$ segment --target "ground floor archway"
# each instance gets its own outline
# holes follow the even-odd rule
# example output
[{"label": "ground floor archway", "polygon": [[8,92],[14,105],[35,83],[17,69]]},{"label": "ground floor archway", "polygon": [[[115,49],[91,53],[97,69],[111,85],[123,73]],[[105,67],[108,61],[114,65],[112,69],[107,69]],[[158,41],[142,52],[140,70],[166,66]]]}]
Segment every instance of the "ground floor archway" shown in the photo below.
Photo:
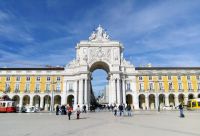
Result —
[{"label": "ground floor archway", "polygon": [[149,108],[153,110],[154,108],[155,110],[155,95],[154,94],[150,94],[149,97]]},{"label": "ground floor archway", "polygon": [[30,96],[26,95],[23,97],[23,106],[31,105],[30,104]]},{"label": "ground floor archway", "polygon": [[38,109],[40,106],[40,96],[39,95],[35,95],[33,98],[33,106],[37,107]]},{"label": "ground floor archway", "polygon": [[179,103],[181,103],[185,104],[184,99],[185,101],[185,97],[184,94],[180,94],[179,93],[178,98]]},{"label": "ground floor archway", "polygon": [[126,97],[126,104],[128,105],[132,105],[133,101],[133,98],[131,94],[127,94]]},{"label": "ground floor archway", "polygon": [[171,106],[175,106],[175,98],[174,94],[169,94],[169,105]]},{"label": "ground floor archway", "polygon": [[198,98],[200,98],[200,94],[198,94]]},{"label": "ground floor archway", "polygon": [[165,105],[165,95],[164,94],[160,94],[159,97],[159,104],[161,110]]},{"label": "ground floor archway", "polygon": [[43,106],[45,111],[49,111],[50,110],[51,102],[51,97],[49,95],[45,95],[44,98],[44,106]]},{"label": "ground floor archway", "polygon": [[61,105],[61,96],[60,95],[56,95],[55,97],[54,95],[54,109],[55,109],[57,105]]},{"label": "ground floor archway", "polygon": [[20,98],[18,95],[14,95],[12,99],[14,101],[15,101],[16,106],[19,106]]},{"label": "ground floor archway", "polygon": [[188,99],[194,99],[194,94],[188,94]]},{"label": "ground floor archway", "polygon": [[146,110],[145,99],[145,95],[144,94],[140,94],[138,100],[139,98],[139,108],[144,110],[145,108]]},{"label": "ground floor archway", "polygon": [[73,95],[69,95],[67,98],[67,104],[73,107],[74,105],[74,96]]}]

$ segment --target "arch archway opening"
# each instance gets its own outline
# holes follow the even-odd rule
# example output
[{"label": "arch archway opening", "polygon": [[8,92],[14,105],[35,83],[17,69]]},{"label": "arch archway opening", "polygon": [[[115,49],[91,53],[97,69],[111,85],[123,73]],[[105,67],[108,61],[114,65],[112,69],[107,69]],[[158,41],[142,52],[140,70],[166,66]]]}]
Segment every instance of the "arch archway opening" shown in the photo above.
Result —
[{"label": "arch archway opening", "polygon": [[133,98],[131,94],[127,94],[126,97],[126,104],[128,105],[132,105],[133,101]]},{"label": "arch archway opening", "polygon": [[91,65],[90,69],[91,75],[91,80],[90,85],[91,83],[90,90],[90,104],[92,105],[96,105],[96,106],[100,104],[108,104],[109,102],[109,87],[108,83],[109,77],[109,71],[110,73],[109,65],[106,63],[102,61],[98,61]]},{"label": "arch archway opening", "polygon": [[30,96],[26,95],[23,97],[23,106],[31,105],[30,104]]},{"label": "arch archway opening", "polygon": [[61,96],[59,95],[55,95],[54,98],[54,104],[53,108],[55,109],[57,105],[61,105]]},{"label": "arch archway opening", "polygon": [[33,98],[33,106],[37,107],[38,109],[40,106],[40,96],[39,95],[35,95]]},{"label": "arch archway opening", "polygon": [[67,98],[67,104],[70,106],[74,107],[74,96],[73,95],[69,95]]},{"label": "arch archway opening", "polygon": [[194,95],[193,94],[189,94],[188,97],[189,101],[191,99],[194,99]]},{"label": "arch archway opening", "polygon": [[14,103],[18,106],[19,106],[20,98],[18,95],[14,95],[12,99],[12,100],[16,102]]},{"label": "arch archway opening", "polygon": [[165,95],[164,94],[160,94],[159,97],[159,105],[161,109],[165,106]]},{"label": "arch archway opening", "polygon": [[143,109],[147,109],[145,102],[145,95],[144,94],[140,94],[139,97],[139,108],[145,110]]},{"label": "arch archway opening", "polygon": [[198,94],[198,98],[200,98],[200,94]]},{"label": "arch archway opening", "polygon": [[179,93],[178,98],[179,103],[181,103],[185,104],[184,99],[185,101],[184,96],[184,94],[180,94]]},{"label": "arch archway opening", "polygon": [[175,98],[174,94],[169,94],[169,105],[171,106],[175,106]]},{"label": "arch archway opening", "polygon": [[43,106],[45,111],[50,111],[51,101],[51,97],[49,95],[45,95],[43,99],[44,99],[44,105]]},{"label": "arch archway opening", "polygon": [[150,109],[155,109],[156,108],[155,105],[155,95],[154,94],[150,94],[149,97],[149,105]]}]

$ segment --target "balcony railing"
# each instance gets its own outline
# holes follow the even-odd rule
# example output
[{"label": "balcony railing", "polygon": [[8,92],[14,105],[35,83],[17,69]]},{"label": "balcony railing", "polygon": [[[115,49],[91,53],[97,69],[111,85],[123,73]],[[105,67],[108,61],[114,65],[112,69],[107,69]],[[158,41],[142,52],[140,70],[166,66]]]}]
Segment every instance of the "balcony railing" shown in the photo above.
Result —
[{"label": "balcony railing", "polygon": [[61,93],[61,90],[55,90],[55,93]]},{"label": "balcony railing", "polygon": [[155,89],[149,89],[146,91],[151,92],[155,92]]},{"label": "balcony railing", "polygon": [[34,93],[39,93],[41,91],[39,90],[35,90]]},{"label": "balcony railing", "polygon": [[165,90],[164,89],[160,89],[159,92],[165,92]]},{"label": "balcony railing", "polygon": [[50,93],[52,91],[48,90],[45,90],[45,93]]},{"label": "balcony railing", "polygon": [[30,93],[30,90],[24,90],[24,93]]},{"label": "balcony railing", "polygon": [[14,92],[15,93],[19,93],[21,91],[19,89],[15,89]]},{"label": "balcony railing", "polygon": [[183,89],[179,89],[178,92],[184,92],[184,90]]},{"label": "balcony railing", "polygon": [[74,92],[74,90],[73,89],[69,89],[68,92]]},{"label": "balcony railing", "polygon": [[169,89],[169,92],[175,92],[175,90],[173,89]]},{"label": "balcony railing", "polygon": [[188,92],[194,92],[194,89],[188,89]]},{"label": "balcony railing", "polygon": [[139,92],[145,92],[145,90],[143,89],[139,89]]},{"label": "balcony railing", "polygon": [[130,89],[126,89],[126,92],[132,92],[132,90]]}]

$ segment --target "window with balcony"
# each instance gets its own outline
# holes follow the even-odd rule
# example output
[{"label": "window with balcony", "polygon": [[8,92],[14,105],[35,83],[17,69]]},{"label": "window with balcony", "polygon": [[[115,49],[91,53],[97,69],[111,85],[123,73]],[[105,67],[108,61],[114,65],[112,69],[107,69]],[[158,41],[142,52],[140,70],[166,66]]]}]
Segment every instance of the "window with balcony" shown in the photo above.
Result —
[{"label": "window with balcony", "polygon": [[140,89],[139,87],[140,91],[144,91],[144,84],[142,83],[140,83]]},{"label": "window with balcony", "polygon": [[40,81],[41,77],[40,79],[40,76],[37,76],[36,79],[36,81]]},{"label": "window with balcony", "polygon": [[162,90],[163,90],[163,83],[159,82],[159,89]]},{"label": "window with balcony", "polygon": [[11,88],[10,87],[10,83],[6,83],[5,88],[5,92],[10,92]]},{"label": "window with balcony", "polygon": [[173,90],[173,85],[171,81],[168,85],[169,85],[169,90]]},{"label": "window with balcony", "polygon": [[184,89],[182,87],[182,83],[179,82],[178,85],[178,89],[180,90]]},{"label": "window with balcony", "polygon": [[17,82],[15,85],[15,92],[19,92],[20,86],[19,82],[18,84]]},{"label": "window with balcony", "polygon": [[149,90],[154,90],[153,83],[149,83]]},{"label": "window with balcony", "polygon": [[6,79],[6,81],[10,81],[10,76],[7,76]]},{"label": "window with balcony", "polygon": [[35,90],[37,92],[39,92],[40,88],[40,84],[38,83],[36,83]]},{"label": "window with balcony", "polygon": [[127,83],[126,86],[126,90],[129,91],[131,90],[130,83]]},{"label": "window with balcony", "polygon": [[139,80],[143,80],[142,76],[139,76]]},{"label": "window with balcony", "polygon": [[176,77],[179,79],[177,80],[181,80],[181,76]]},{"label": "window with balcony", "polygon": [[192,85],[190,81],[188,84],[188,90],[192,90]]},{"label": "window with balcony", "polygon": [[46,92],[49,92],[50,90],[50,84],[48,84],[50,83],[46,84]]},{"label": "window with balcony", "polygon": [[158,79],[161,80],[162,80],[162,76],[158,76]]},{"label": "window with balcony", "polygon": [[46,80],[49,81],[51,81],[51,77],[49,75]]},{"label": "window with balcony", "polygon": [[30,83],[26,83],[25,86],[25,92],[29,92],[30,90]]},{"label": "window with balcony", "polygon": [[26,79],[26,81],[30,81],[31,77],[30,79],[30,76],[27,76]]},{"label": "window with balcony", "polygon": [[59,92],[61,91],[61,87],[60,83],[57,83],[56,86],[56,91]]},{"label": "window with balcony", "polygon": [[16,79],[16,81],[20,81],[21,77],[19,76],[17,76]]},{"label": "window with balcony", "polygon": [[57,77],[57,81],[60,81],[62,79],[59,77]]}]

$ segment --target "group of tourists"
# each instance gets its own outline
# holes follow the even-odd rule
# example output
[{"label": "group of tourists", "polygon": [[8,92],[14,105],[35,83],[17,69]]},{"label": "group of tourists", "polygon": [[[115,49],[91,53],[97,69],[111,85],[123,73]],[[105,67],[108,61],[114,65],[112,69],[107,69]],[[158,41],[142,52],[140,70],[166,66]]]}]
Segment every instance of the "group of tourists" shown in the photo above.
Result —
[{"label": "group of tourists", "polygon": [[[124,104],[120,104],[117,108],[117,105],[114,105],[114,116],[117,116],[118,114],[116,113],[119,113],[119,116],[121,116],[124,115],[122,116],[126,115],[126,112],[128,116],[132,116],[133,114],[131,107],[129,104],[126,106]],[[134,107],[133,108],[134,110]]]},{"label": "group of tourists", "polygon": [[[80,115],[81,111],[79,104],[76,109],[77,110],[73,110],[73,107],[69,105],[65,106],[66,105],[59,106],[61,105],[57,105],[56,108],[56,115],[68,115],[68,119],[71,120],[71,116],[74,111],[76,114],[76,118],[79,119],[80,119]],[[85,111],[86,113],[86,109],[85,107]]]}]

